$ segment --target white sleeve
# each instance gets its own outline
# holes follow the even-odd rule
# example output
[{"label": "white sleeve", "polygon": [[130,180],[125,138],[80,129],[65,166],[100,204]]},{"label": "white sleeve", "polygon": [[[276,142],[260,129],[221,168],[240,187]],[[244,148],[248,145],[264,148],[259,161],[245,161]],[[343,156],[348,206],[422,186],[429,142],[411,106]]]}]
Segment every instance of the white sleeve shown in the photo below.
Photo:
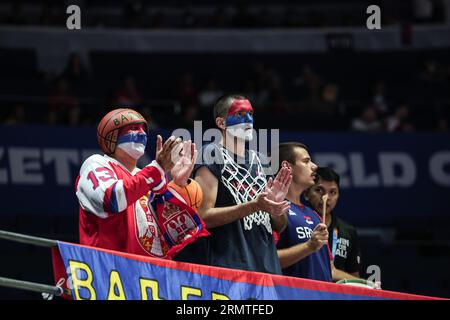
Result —
[{"label": "white sleeve", "polygon": [[[109,162],[106,158],[100,155],[96,154],[85,160],[81,167],[79,175],[79,180],[77,185],[76,194],[80,205],[83,209],[96,215],[102,218],[107,218],[108,214],[105,210],[104,201],[109,197],[105,197],[106,190],[107,190],[113,185],[120,188],[121,180],[118,180],[117,176]],[[126,208],[126,199],[120,196],[117,200],[118,206],[124,209]]]}]

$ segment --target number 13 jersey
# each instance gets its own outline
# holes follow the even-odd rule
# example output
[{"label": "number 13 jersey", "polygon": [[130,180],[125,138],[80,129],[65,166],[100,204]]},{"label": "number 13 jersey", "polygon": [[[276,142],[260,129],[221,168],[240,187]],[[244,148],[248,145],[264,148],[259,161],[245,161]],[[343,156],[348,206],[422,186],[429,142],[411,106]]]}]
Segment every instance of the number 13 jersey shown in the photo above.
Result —
[{"label": "number 13 jersey", "polygon": [[75,185],[77,197],[80,205],[79,214],[79,239],[81,244],[129,253],[163,258],[167,248],[163,248],[165,244],[159,240],[161,235],[154,217],[149,210],[147,203],[149,192],[162,193],[167,189],[167,182],[164,171],[155,160],[141,170],[137,168],[131,172],[115,159],[108,156],[95,154],[86,159],[82,165]]}]

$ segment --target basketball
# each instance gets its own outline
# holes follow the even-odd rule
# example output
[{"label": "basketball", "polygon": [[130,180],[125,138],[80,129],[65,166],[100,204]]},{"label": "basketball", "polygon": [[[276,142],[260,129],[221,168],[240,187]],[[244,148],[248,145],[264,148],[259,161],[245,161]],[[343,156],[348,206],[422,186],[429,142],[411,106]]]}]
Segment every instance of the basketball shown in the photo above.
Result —
[{"label": "basketball", "polygon": [[196,210],[201,206],[202,200],[202,196],[203,196],[201,187],[200,186],[195,180],[189,178],[188,183],[185,187],[182,187],[175,184],[174,181],[170,181],[168,185],[168,187],[169,187],[174,190],[184,198],[189,206]]}]

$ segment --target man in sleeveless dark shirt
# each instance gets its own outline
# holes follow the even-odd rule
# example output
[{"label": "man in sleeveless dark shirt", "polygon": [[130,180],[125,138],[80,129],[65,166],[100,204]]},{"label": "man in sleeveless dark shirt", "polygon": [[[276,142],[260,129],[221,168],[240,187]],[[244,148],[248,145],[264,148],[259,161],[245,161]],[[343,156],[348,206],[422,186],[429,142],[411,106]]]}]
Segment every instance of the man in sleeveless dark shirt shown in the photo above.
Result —
[{"label": "man in sleeveless dark shirt", "polygon": [[237,95],[229,95],[219,98],[214,107],[214,117],[216,126],[220,129],[222,137],[220,142],[206,145],[202,150],[202,163],[195,166],[194,171],[195,180],[201,185],[203,193],[203,200],[199,213],[212,235],[187,246],[174,260],[222,267],[277,274],[282,274],[272,231],[281,232],[286,226],[287,219],[286,214],[290,204],[284,200],[292,178],[288,167],[284,167],[274,179],[268,177],[265,172],[268,163],[262,160],[262,155],[246,148],[246,142],[253,138],[253,108],[247,98]]}]

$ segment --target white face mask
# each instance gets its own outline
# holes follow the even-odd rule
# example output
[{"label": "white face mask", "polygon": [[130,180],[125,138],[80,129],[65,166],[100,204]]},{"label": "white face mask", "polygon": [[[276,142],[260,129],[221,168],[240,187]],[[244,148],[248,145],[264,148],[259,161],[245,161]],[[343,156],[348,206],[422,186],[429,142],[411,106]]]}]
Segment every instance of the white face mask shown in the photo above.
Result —
[{"label": "white face mask", "polygon": [[144,133],[135,132],[131,132],[126,134],[119,137],[117,147],[121,149],[134,159],[137,160],[144,155],[147,141],[147,135]]},{"label": "white face mask", "polygon": [[137,160],[144,155],[145,151],[145,145],[141,143],[131,142],[126,142],[124,143],[119,143],[117,147],[121,149],[134,159]]},{"label": "white face mask", "polygon": [[243,140],[249,141],[253,139],[253,124],[249,123],[240,123],[235,125],[227,127],[226,130],[229,134],[238,139]]}]

